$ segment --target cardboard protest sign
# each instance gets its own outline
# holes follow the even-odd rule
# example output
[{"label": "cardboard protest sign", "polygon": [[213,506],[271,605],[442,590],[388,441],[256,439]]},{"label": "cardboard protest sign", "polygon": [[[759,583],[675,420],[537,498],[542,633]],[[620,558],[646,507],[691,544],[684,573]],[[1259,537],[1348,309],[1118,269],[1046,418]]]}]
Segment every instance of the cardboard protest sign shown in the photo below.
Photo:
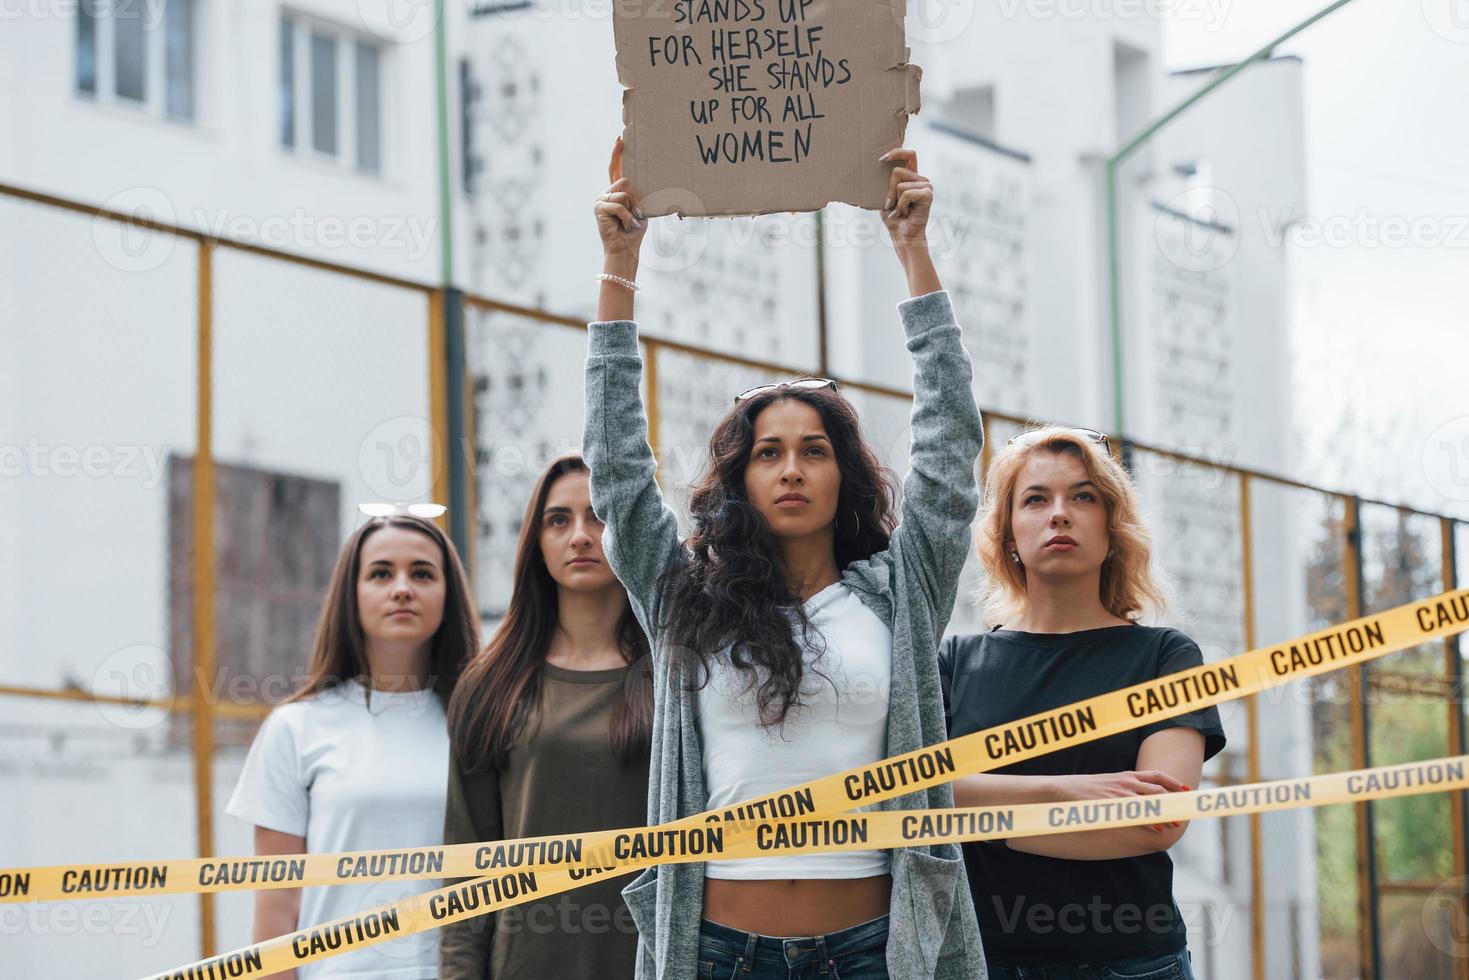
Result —
[{"label": "cardboard protest sign", "polygon": [[906,0],[614,0],[614,29],[619,77],[624,91],[624,171],[638,191],[646,214],[727,215],[816,210],[833,201],[873,209],[885,203],[890,168],[877,158],[902,143],[909,115],[918,112],[920,69],[909,64],[905,36]]}]

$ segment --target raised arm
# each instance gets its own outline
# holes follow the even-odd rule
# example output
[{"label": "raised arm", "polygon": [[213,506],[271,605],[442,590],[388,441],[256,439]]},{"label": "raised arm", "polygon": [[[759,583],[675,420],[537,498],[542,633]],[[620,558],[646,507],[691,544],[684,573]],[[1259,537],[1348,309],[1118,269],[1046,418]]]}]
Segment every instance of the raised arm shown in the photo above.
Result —
[{"label": "raised arm", "polygon": [[675,514],[666,506],[656,480],[657,462],[648,441],[647,422],[640,394],[642,363],[633,314],[634,290],[624,283],[635,282],[642,238],[647,226],[629,181],[621,176],[621,142],[619,138],[609,170],[611,188],[597,201],[596,214],[604,252],[604,275],[598,303],[598,322],[590,323],[585,382],[585,423],[582,452],[589,468],[593,510],[605,524],[603,547],[611,568],[627,590],[634,611],[649,638],[655,641],[661,616],[661,581],[668,567],[683,556]]},{"label": "raised arm", "polygon": [[900,523],[893,537],[892,550],[917,569],[923,592],[932,613],[936,641],[944,632],[957,593],[957,583],[971,547],[971,527],[979,502],[975,464],[983,445],[983,428],[972,390],[973,368],[947,293],[943,291],[929,253],[926,230],[933,197],[932,184],[918,172],[916,152],[897,148],[882,159],[896,164],[892,173],[888,204],[882,215],[908,283],[911,298],[898,306],[914,366],[914,403],[912,412],[910,471],[904,479]]}]

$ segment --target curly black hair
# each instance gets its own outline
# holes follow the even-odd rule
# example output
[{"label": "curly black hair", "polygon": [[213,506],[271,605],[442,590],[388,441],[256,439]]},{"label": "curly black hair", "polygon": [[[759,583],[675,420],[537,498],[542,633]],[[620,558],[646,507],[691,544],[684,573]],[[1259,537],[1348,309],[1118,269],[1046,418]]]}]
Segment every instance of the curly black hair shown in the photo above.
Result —
[{"label": "curly black hair", "polygon": [[821,418],[841,476],[833,544],[838,569],[886,550],[896,523],[896,480],[863,439],[856,409],[834,389],[781,388],[766,391],[739,401],[713,430],[704,470],[692,486],[690,503],[693,531],[687,542],[689,558],[666,583],[665,621],[660,625],[676,657],[684,658],[698,690],[710,680],[710,657],[728,647],[731,663],[746,681],[745,691],[754,689],[762,726],[782,726],[792,707],[802,704],[803,652],[793,627],[791,611],[803,642],[807,640],[810,622],[784,574],[779,543],[765,518],[746,496],[744,478],[754,442],[756,418],[778,400],[795,399],[812,407]]}]

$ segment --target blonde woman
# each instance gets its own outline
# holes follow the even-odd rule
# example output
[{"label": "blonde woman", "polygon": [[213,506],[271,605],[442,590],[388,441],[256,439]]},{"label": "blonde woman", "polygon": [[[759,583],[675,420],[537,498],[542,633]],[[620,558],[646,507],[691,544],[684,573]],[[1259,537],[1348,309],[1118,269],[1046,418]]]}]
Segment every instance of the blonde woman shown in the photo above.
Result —
[{"label": "blonde woman", "polygon": [[[949,695],[950,736],[958,736],[1199,665],[1203,658],[1196,643],[1177,629],[1139,624],[1164,614],[1167,599],[1151,568],[1151,538],[1139,515],[1138,494],[1126,471],[1110,456],[1106,435],[1092,430],[1048,427],[1025,432],[995,456],[987,476],[977,546],[987,580],[982,600],[988,633],[948,638],[940,650],[940,672]],[[966,844],[966,865],[989,970],[993,980],[1192,980],[1184,922],[1172,896],[1172,864],[1167,852],[1187,828],[1177,823]],[[1187,790],[1198,785],[1203,764],[1226,744],[1216,708],[1209,708],[954,782],[956,804],[966,806],[1126,797]]]}]

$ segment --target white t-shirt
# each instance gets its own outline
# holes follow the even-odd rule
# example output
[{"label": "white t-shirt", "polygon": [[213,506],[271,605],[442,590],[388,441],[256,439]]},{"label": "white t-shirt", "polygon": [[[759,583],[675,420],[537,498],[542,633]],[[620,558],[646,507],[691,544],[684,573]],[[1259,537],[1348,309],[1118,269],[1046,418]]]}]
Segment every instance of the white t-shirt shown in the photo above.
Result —
[{"label": "white t-shirt", "polygon": [[[352,681],[303,701],[282,705],[272,712],[258,732],[226,812],[251,824],[305,838],[308,852],[316,853],[435,846],[443,843],[449,748],[445,711],[434,691],[372,692],[369,706],[362,685]],[[431,980],[437,976],[437,931],[428,931],[349,952],[297,968],[301,980],[344,977]],[[442,886],[438,879],[350,884],[303,888],[297,928],[352,915]]]},{"label": "white t-shirt", "polygon": [[[804,608],[813,628],[813,646],[807,647],[802,682],[803,705],[790,711],[783,726],[761,727],[755,687],[745,691],[748,675],[731,667],[728,649],[710,661],[711,679],[697,694],[700,732],[709,809],[719,809],[796,784],[885,758],[893,643],[890,629],[841,581],[805,601]],[[890,873],[890,856],[884,850],[714,861],[706,863],[707,878],[743,880],[863,878]],[[825,652],[815,634],[825,639]]]}]

